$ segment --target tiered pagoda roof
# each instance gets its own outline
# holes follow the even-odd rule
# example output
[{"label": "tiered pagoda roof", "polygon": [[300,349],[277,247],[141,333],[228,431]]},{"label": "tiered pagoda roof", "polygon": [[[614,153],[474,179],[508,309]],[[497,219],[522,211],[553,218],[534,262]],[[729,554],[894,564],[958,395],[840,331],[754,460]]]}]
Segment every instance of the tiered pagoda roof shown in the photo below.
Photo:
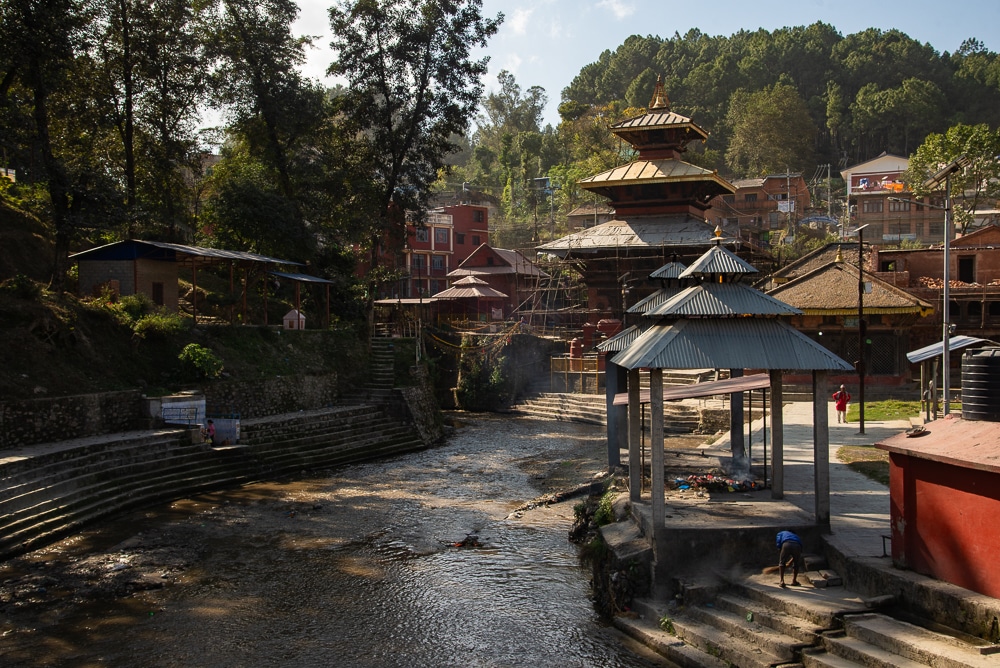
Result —
[{"label": "tiered pagoda roof", "polygon": [[691,141],[704,141],[709,134],[690,119],[672,111],[660,77],[645,114],[625,120],[611,126],[610,131],[634,147],[639,154],[636,160],[583,179],[578,183],[582,188],[608,198],[616,214],[613,220],[540,246],[541,250],[564,256],[576,253],[590,253],[616,249],[661,248],[665,246],[686,246],[699,251],[713,241],[713,227],[706,223],[704,215],[713,196],[735,192],[735,188],[715,172],[684,161],[682,157]]}]

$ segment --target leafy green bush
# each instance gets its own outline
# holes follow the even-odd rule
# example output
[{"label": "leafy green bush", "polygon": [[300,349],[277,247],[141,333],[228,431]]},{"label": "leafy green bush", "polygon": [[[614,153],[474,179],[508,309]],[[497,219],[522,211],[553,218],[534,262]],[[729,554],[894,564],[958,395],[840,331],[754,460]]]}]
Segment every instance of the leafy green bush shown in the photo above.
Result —
[{"label": "leafy green bush", "polygon": [[150,336],[166,337],[182,332],[185,327],[184,319],[178,314],[162,310],[140,317],[133,326],[133,331],[141,338],[146,338]]},{"label": "leafy green bush", "polygon": [[216,378],[220,376],[224,368],[222,360],[210,349],[195,343],[187,344],[178,357],[183,365],[203,378]]},{"label": "leafy green bush", "polygon": [[599,502],[598,507],[594,515],[594,523],[598,526],[602,526],[614,522],[614,513],[612,503],[616,492],[613,490],[608,490],[601,498]]},{"label": "leafy green bush", "polygon": [[0,290],[12,296],[26,300],[36,300],[40,298],[42,290],[40,285],[23,274],[20,273],[0,283]]}]

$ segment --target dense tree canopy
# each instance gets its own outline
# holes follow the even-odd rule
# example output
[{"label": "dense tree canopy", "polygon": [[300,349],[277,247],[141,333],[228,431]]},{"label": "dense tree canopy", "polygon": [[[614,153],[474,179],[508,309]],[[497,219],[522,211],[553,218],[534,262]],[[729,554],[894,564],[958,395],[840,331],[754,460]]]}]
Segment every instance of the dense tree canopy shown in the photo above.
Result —
[{"label": "dense tree canopy", "polygon": [[[975,40],[968,40],[953,54],[942,54],[896,30],[870,29],[844,37],[828,24],[818,23],[809,26],[739,32],[729,36],[709,36],[697,30],[669,38],[632,36],[614,51],[604,51],[596,62],[587,64],[562,92],[562,107],[572,115],[579,114],[582,105],[642,104],[652,90],[652,73],[661,74],[675,110],[692,118],[712,133],[709,148],[727,156],[736,127],[731,121],[733,102],[743,104],[743,97],[783,84],[794,88],[818,130],[814,151],[802,154],[790,167],[809,174],[815,161],[842,167],[867,160],[885,151],[905,155],[913,151],[929,132],[942,132],[955,122],[1000,124],[1000,59]],[[745,176],[750,164],[741,162],[735,176]]]}]

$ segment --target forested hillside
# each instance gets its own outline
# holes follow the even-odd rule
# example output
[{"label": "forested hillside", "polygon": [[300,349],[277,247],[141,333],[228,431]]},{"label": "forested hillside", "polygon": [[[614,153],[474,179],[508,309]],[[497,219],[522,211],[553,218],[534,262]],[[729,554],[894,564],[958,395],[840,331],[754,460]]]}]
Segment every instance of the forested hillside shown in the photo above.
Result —
[{"label": "forested hillside", "polygon": [[[502,198],[505,224],[513,228],[512,238],[524,238],[533,217],[548,218],[551,193],[557,211],[594,200],[574,186],[577,180],[629,159],[629,151],[607,132],[608,124],[639,112],[647,105],[658,76],[662,76],[674,111],[689,117],[711,133],[706,145],[692,147],[686,159],[737,178],[791,170],[812,178],[816,165],[830,165],[835,179],[839,168],[873,158],[885,151],[906,156],[913,154],[930,133],[942,133],[959,124],[995,131],[1000,121],[1000,59],[975,39],[968,39],[955,54],[940,53],[898,31],[869,30],[844,36],[831,25],[817,23],[810,26],[740,32],[730,36],[712,36],[697,30],[668,38],[635,36],[586,65],[561,93],[560,126],[540,128],[541,112],[549,92],[534,87],[523,92],[507,72],[500,75],[500,91],[487,96],[479,127],[451,180],[472,182]],[[547,176],[554,190],[535,180]]]}]

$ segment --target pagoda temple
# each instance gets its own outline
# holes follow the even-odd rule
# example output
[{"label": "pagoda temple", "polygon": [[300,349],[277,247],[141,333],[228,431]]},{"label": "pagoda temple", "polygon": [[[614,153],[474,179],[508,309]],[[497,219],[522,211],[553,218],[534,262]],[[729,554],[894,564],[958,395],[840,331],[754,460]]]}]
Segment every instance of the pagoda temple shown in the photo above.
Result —
[{"label": "pagoda temple", "polygon": [[713,171],[683,161],[682,157],[691,141],[707,140],[709,134],[691,120],[670,110],[670,103],[659,77],[646,114],[611,125],[611,132],[632,146],[638,154],[636,160],[579,181],[582,188],[609,199],[615,213],[612,220],[540,246],[539,251],[548,252],[575,263],[588,287],[588,306],[602,317],[621,317],[631,305],[655,291],[657,286],[647,281],[650,274],[670,261],[693,261],[715,243],[714,228],[704,219],[710,200],[717,195],[734,193],[736,188]]}]

